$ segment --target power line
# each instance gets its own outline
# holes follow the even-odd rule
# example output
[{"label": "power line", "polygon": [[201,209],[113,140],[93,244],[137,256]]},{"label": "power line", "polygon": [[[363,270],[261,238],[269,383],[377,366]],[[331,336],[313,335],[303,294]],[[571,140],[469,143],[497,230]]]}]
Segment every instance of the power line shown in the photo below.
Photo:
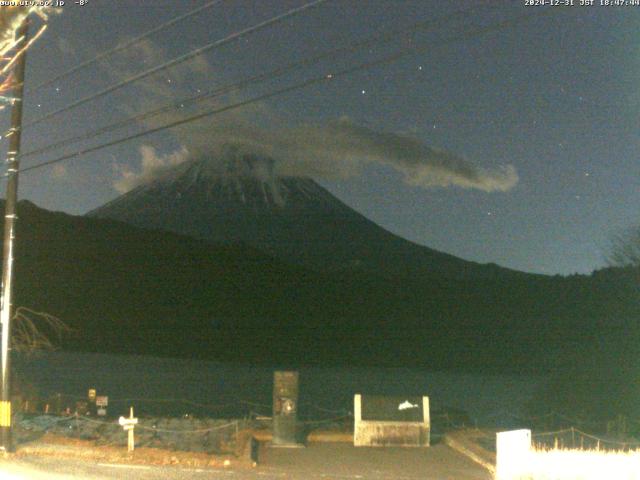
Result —
[{"label": "power line", "polygon": [[224,0],[212,0],[204,5],[168,21],[120,45],[99,54],[93,58],[81,63],[74,67],[64,72],[33,87],[29,88],[30,91],[38,90],[70,76],[79,71],[87,67],[96,63],[102,59],[133,46],[142,40],[158,32],[170,27],[179,22],[195,15],[222,2]]},{"label": "power line", "polygon": [[[58,157],[29,167],[21,168],[19,172],[25,172],[42,168],[122,143],[149,135],[178,126],[242,107],[251,104],[305,88],[309,86],[333,80],[360,71],[395,62],[409,55],[427,51],[435,45],[428,45],[423,47],[410,47],[374,61],[364,63],[332,73],[314,77],[305,81],[245,100],[237,103],[213,109],[160,126],[105,143]],[[505,20],[486,27],[480,27],[458,36],[454,36],[436,44],[436,46],[445,45],[477,36],[501,30],[511,26],[533,18],[540,18],[554,12],[554,9],[547,9],[537,14],[524,14],[512,19]]]},{"label": "power line", "polygon": [[[368,62],[333,73],[312,78],[305,81],[264,94],[233,104],[213,109],[128,136],[96,146],[81,150],[32,166],[23,168],[19,171],[24,172],[44,167],[86,154],[168,129],[251,104],[305,88],[312,85],[328,81],[360,71],[395,62],[408,55],[423,52],[430,49],[432,45],[424,47],[411,47],[374,61]],[[487,27],[478,28],[460,36],[451,37],[436,45],[445,45],[502,29],[536,16],[526,14],[513,19],[506,20]],[[551,10],[547,10],[536,15],[539,17],[548,14]]]},{"label": "power line", "polygon": [[295,15],[303,12],[329,0],[315,0],[311,2],[296,8],[291,9],[279,15],[242,30],[229,35],[221,39],[194,50],[174,59],[140,73],[132,76],[116,84],[106,88],[94,94],[85,97],[74,102],[67,106],[44,115],[24,125],[23,129],[40,123],[53,117],[96,99],[102,97],[127,85],[145,78],[179,64],[187,61],[208,51],[226,44],[244,36],[280,22]]},{"label": "power line", "polygon": [[334,57],[341,54],[357,51],[359,49],[382,42],[389,42],[399,35],[422,30],[427,30],[434,26],[438,27],[458,17],[466,15],[479,8],[477,5],[470,8],[457,11],[436,19],[418,22],[406,27],[376,34],[346,46],[335,48],[308,59],[301,60],[237,82],[212,89],[200,94],[180,99],[160,107],[113,123],[94,130],[58,141],[24,153],[20,156],[24,158],[40,154],[54,149],[94,138],[103,134],[108,133],[126,126],[184,106],[194,104],[200,100],[214,98],[228,92],[239,90],[252,84],[277,78],[287,73],[309,65],[316,64],[325,59]]}]

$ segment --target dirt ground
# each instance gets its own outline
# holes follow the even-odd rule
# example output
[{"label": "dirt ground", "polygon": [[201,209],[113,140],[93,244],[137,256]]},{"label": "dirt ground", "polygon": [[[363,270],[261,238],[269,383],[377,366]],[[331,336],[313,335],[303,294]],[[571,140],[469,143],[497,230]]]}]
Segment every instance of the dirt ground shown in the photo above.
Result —
[{"label": "dirt ground", "polygon": [[231,466],[245,468],[251,467],[250,459],[234,455],[214,455],[201,452],[190,452],[146,447],[136,448],[134,452],[130,453],[124,447],[109,445],[97,445],[93,441],[74,439],[47,433],[32,442],[27,442],[18,446],[14,455],[17,458],[36,456],[42,456],[60,458],[84,459],[96,462],[125,463],[135,465],[176,465],[184,467],[198,467],[198,468]]},{"label": "dirt ground", "polygon": [[[130,469],[125,478],[133,479],[170,478],[190,478],[189,471],[203,478],[219,478],[231,475],[239,479],[344,479],[403,480],[423,479],[488,480],[493,477],[487,470],[443,442],[426,448],[354,447],[352,443],[352,432],[340,428],[311,430],[306,437],[306,447],[292,448],[271,446],[270,428],[249,429],[211,430],[226,434],[213,437],[203,437],[196,429],[205,427],[205,431],[215,427],[201,420],[174,419],[172,423],[165,425],[157,419],[151,423],[168,429],[158,428],[159,436],[154,430],[142,429],[136,437],[136,450],[129,454],[126,449],[126,435],[118,425],[96,421],[45,417],[21,422],[15,433],[17,451],[10,460],[20,463],[26,468],[47,470],[52,469],[64,474],[71,468],[80,473],[75,478],[98,478],[91,473],[98,465],[101,478],[122,478],[123,469]],[[46,420],[44,430],[36,427]],[[201,442],[208,439],[208,446]]]},{"label": "dirt ground", "polygon": [[[350,480],[489,480],[493,478],[488,472],[455,451],[442,444],[426,448],[357,448],[343,443],[315,444],[299,449],[266,447],[262,449],[262,461],[254,468],[233,463],[226,467],[216,463],[205,467],[187,466],[183,461],[173,465],[144,464],[131,464],[123,457],[107,457],[103,458],[54,456],[26,454],[0,461],[0,475],[10,468],[18,469],[21,475],[13,478],[109,479],[148,480],[154,479],[183,480],[234,478],[240,480],[313,480],[318,479]],[[144,450],[141,455],[149,454]]]},{"label": "dirt ground", "polygon": [[341,442],[321,443],[312,442],[301,448],[274,447],[265,442],[259,445],[258,463],[255,467],[247,456],[222,456],[196,452],[182,452],[151,448],[140,448],[130,455],[124,448],[117,446],[96,446],[93,442],[58,437],[48,434],[36,441],[22,445],[12,459],[16,462],[37,470],[65,473],[72,469],[79,474],[76,478],[121,478],[126,468],[131,470],[125,475],[131,480],[138,478],[142,480],[157,478],[176,479],[189,478],[196,473],[199,478],[212,479],[232,476],[238,479],[289,479],[293,480],[312,479],[431,480],[489,480],[493,476],[483,468],[444,444],[438,444],[425,448],[364,448]]}]

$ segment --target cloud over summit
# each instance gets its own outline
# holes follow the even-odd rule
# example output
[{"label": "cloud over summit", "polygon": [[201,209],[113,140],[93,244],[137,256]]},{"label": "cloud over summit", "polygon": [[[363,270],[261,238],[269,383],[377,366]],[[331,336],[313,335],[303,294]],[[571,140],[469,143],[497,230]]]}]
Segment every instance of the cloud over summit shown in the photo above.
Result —
[{"label": "cloud over summit", "polygon": [[205,158],[211,162],[226,162],[225,156],[229,146],[233,146],[236,152],[265,156],[274,160],[275,173],[284,176],[306,176],[316,178],[347,178],[359,175],[367,164],[378,164],[387,166],[401,173],[405,182],[410,185],[426,188],[439,187],[457,187],[467,189],[476,189],[487,192],[508,191],[518,183],[518,174],[513,166],[506,165],[491,169],[480,167],[453,153],[428,146],[416,138],[387,132],[379,132],[343,119],[323,126],[308,125],[292,128],[264,129],[237,122],[211,122],[207,127],[207,135],[203,134],[202,128],[180,132],[179,139],[184,147],[169,155],[158,156],[153,148],[146,146],[141,148],[142,159],[139,173],[125,168],[115,184],[117,191],[123,192],[149,181],[174,166],[187,160],[190,152],[194,152],[194,157]]},{"label": "cloud over summit", "polygon": [[[123,192],[154,179],[170,168],[190,158],[206,159],[212,162],[226,162],[225,153],[231,151],[268,157],[274,161],[274,173],[285,176],[305,176],[315,178],[347,178],[361,174],[368,164],[384,165],[401,173],[406,184],[423,188],[442,187],[454,187],[492,192],[511,190],[518,182],[518,175],[512,164],[489,168],[477,165],[457,154],[432,147],[415,137],[379,131],[357,124],[346,118],[324,124],[289,125],[281,119],[264,103],[256,102],[239,109],[234,109],[174,128],[169,131],[181,147],[174,153],[159,155],[147,145],[140,149],[142,157],[139,169],[118,166],[119,176],[113,184],[117,191]],[[130,105],[133,110],[144,111],[165,103],[167,98],[180,98],[179,85],[196,84],[215,84],[219,75],[202,59],[197,63],[182,65],[171,70],[171,84],[164,77],[147,79],[139,85],[138,105]],[[164,112],[159,117],[145,120],[147,127],[156,127],[185,117],[203,107],[194,105],[188,108]],[[205,102],[204,107],[208,108],[232,104],[244,99],[236,91],[228,91],[222,96],[213,96]],[[138,52],[146,64],[157,64],[167,56],[148,41]]]}]

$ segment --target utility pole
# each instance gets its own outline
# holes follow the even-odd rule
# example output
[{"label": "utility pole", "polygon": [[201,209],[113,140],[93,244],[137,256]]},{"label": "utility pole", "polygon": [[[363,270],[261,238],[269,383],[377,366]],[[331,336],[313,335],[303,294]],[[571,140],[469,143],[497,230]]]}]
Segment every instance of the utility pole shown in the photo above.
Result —
[{"label": "utility pole", "polygon": [[[19,161],[22,121],[24,81],[26,54],[26,49],[17,61],[13,73],[13,102],[11,116],[11,126],[7,136],[9,140],[7,155],[7,182],[6,193],[3,253],[0,322],[2,327],[1,348],[0,418],[0,450],[7,452],[12,451],[12,420],[10,383],[11,321],[13,314],[12,296],[13,278],[13,253],[14,245],[18,183]],[[22,39],[16,49],[18,51],[28,43],[28,20],[25,18],[17,33],[17,37]]]}]

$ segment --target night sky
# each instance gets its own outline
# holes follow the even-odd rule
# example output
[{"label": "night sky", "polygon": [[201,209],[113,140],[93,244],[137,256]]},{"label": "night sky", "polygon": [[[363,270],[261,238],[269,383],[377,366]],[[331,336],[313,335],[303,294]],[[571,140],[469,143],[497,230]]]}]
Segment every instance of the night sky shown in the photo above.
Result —
[{"label": "night sky", "polygon": [[[381,31],[405,30],[386,43],[377,43],[214,100],[218,106],[240,101],[319,75],[325,75],[408,48],[420,50],[397,61],[344,76],[230,112],[228,116],[259,129],[293,133],[298,125],[335,125],[340,119],[376,132],[399,134],[459,156],[483,171],[500,172],[512,165],[518,180],[500,189],[431,186],[382,161],[361,162],[356,168],[319,169],[315,178],[343,201],[387,229],[412,241],[470,260],[495,263],[519,270],[552,274],[588,273],[603,266],[611,236],[640,221],[639,115],[640,111],[640,7],[575,6],[570,8],[525,6],[525,1],[490,2],[449,22],[443,20],[452,12],[482,4],[478,1],[378,0],[330,0],[285,21],[208,52],[200,58],[29,128],[23,133],[23,153],[218,85],[224,85],[357,41]],[[48,78],[207,2],[200,0],[90,0],[82,8],[70,0],[60,15],[51,17],[48,30],[28,54],[25,123],[150,67],[306,3],[302,0],[227,0],[67,79],[34,89]],[[21,175],[20,196],[46,208],[80,215],[118,196],[123,175],[141,171],[141,145],[153,146],[159,157],[178,151],[188,143],[189,128],[159,133]],[[135,133],[151,126],[147,121],[87,142],[23,159],[24,168],[85,147]],[[409,32],[411,24],[433,19],[437,28]],[[512,19],[506,27],[474,36],[470,32]],[[201,136],[207,124],[189,126]],[[211,135],[224,135],[224,128],[216,128]],[[9,110],[0,113],[7,125]],[[186,106],[185,112],[200,111]]]}]

